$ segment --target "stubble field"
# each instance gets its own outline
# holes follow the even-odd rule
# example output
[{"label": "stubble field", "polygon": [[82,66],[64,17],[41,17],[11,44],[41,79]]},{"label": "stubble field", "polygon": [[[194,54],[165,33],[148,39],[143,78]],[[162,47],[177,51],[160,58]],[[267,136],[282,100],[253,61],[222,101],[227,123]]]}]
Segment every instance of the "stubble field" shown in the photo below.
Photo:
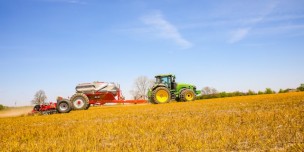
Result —
[{"label": "stubble field", "polygon": [[238,97],[204,100],[182,103],[173,102],[168,104],[156,105],[105,106],[101,107],[93,107],[88,110],[82,111],[72,111],[67,114],[58,114],[42,116],[34,116],[12,117],[0,118],[0,151],[262,151],[266,150],[275,151],[304,151],[304,92]]}]

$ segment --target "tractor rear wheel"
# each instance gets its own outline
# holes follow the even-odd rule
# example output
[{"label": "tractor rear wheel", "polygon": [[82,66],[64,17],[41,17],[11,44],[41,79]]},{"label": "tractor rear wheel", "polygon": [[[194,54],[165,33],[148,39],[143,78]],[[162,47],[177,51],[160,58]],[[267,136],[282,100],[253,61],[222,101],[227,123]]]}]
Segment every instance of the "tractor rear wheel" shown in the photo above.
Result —
[{"label": "tractor rear wheel", "polygon": [[62,101],[58,101],[56,106],[56,110],[60,113],[69,113],[72,109],[71,103],[70,102],[65,100],[60,100]]},{"label": "tractor rear wheel", "polygon": [[152,96],[148,98],[148,102],[152,104],[157,104],[154,100]]},{"label": "tractor rear wheel", "polygon": [[81,93],[77,93],[73,95],[70,100],[72,104],[73,109],[76,110],[83,110],[87,108],[89,103],[89,99],[88,98],[85,94]]},{"label": "tractor rear wheel", "polygon": [[159,87],[155,89],[152,93],[152,98],[154,103],[159,104],[166,103],[170,102],[171,98],[171,94],[168,88],[164,87]]},{"label": "tractor rear wheel", "polygon": [[196,95],[193,90],[189,89],[184,89],[186,90],[181,91],[180,96],[180,100],[185,102],[188,101],[194,101],[196,97]]}]

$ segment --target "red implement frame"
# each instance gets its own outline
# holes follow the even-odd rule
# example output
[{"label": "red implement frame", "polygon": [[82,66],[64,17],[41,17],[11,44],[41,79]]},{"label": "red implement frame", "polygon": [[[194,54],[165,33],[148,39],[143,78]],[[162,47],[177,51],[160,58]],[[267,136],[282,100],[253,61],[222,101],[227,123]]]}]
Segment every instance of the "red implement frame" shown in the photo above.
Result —
[{"label": "red implement frame", "polygon": [[43,114],[50,114],[57,113],[56,108],[57,103],[53,103],[51,102],[50,104],[46,104],[36,105],[33,110],[29,113],[29,115],[38,114],[36,113]]},{"label": "red implement frame", "polygon": [[85,94],[89,99],[89,104],[96,104],[98,103],[102,105],[106,103],[131,103],[136,104],[143,103],[147,103],[147,100],[124,100],[122,96],[121,91],[119,88],[118,91],[114,93],[112,92],[97,92],[89,94]]}]

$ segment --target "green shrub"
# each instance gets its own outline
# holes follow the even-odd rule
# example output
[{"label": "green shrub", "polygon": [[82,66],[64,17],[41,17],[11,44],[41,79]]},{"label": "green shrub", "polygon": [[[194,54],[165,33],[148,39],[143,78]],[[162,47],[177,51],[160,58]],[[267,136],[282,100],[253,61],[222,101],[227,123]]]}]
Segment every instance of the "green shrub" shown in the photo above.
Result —
[{"label": "green shrub", "polygon": [[6,107],[0,104],[0,110],[6,109],[4,108]]},{"label": "green shrub", "polygon": [[256,93],[254,91],[250,90],[248,90],[247,95],[256,95]]},{"label": "green shrub", "polygon": [[259,96],[260,95],[265,93],[262,91],[258,91]]},{"label": "green shrub", "polygon": [[297,88],[298,91],[304,91],[304,84],[301,84],[300,87]]},{"label": "green shrub", "polygon": [[270,88],[266,88],[265,92],[263,93],[268,94],[274,94],[275,92]]}]

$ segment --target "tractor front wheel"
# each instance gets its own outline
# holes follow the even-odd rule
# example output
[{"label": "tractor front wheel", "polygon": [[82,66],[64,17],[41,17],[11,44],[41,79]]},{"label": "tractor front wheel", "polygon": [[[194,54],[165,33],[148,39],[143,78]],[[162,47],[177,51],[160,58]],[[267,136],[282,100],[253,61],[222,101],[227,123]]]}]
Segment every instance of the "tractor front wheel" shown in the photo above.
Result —
[{"label": "tractor front wheel", "polygon": [[89,100],[87,96],[85,94],[81,93],[77,93],[73,95],[70,100],[72,104],[74,110],[83,110],[87,108],[88,108]]},{"label": "tractor front wheel", "polygon": [[193,90],[189,89],[184,89],[186,90],[181,91],[180,96],[180,100],[185,102],[188,101],[194,101],[196,97],[196,95]]},{"label": "tractor front wheel", "polygon": [[171,94],[168,88],[164,87],[159,87],[155,89],[152,94],[153,102],[157,104],[167,103],[170,102],[171,98]]}]

